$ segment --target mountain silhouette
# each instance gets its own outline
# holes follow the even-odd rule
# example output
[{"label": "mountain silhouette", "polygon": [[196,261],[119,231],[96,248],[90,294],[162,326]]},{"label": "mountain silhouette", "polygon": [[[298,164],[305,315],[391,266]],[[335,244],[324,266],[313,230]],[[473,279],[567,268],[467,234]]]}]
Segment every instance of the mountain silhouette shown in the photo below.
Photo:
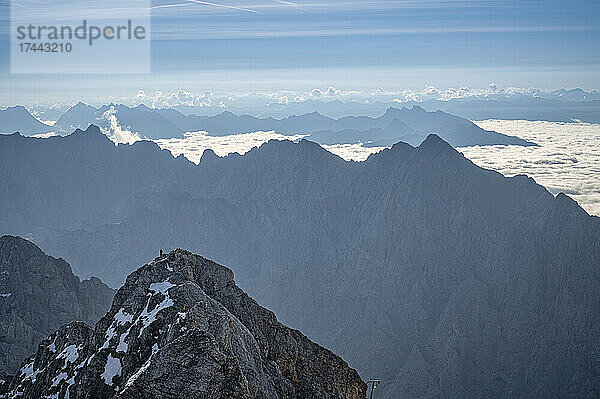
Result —
[{"label": "mountain silhouette", "polygon": [[54,131],[53,127],[43,123],[30,114],[26,108],[22,106],[15,106],[0,110],[0,133],[7,133],[11,134],[17,132],[28,135],[46,133]]},{"label": "mountain silhouette", "polygon": [[290,116],[280,119],[262,118],[246,115],[237,115],[228,111],[212,116],[185,115],[173,109],[151,109],[143,105],[132,108],[122,105],[109,104],[98,109],[78,103],[63,115],[54,126],[64,132],[69,132],[75,129],[86,129],[91,124],[98,124],[105,129],[110,129],[110,121],[106,114],[111,112],[121,126],[144,137],[153,139],[179,137],[185,132],[198,131],[206,131],[209,135],[220,136],[259,131],[274,131],[287,135],[305,134],[320,144],[339,144],[378,141],[387,145],[403,140],[418,145],[429,133],[436,133],[455,146],[485,145],[492,144],[533,145],[535,144],[519,138],[484,130],[465,119],[442,112],[428,112],[418,106],[400,109],[391,107],[382,115],[376,118],[361,116],[347,116],[335,119],[324,116],[316,112]]}]

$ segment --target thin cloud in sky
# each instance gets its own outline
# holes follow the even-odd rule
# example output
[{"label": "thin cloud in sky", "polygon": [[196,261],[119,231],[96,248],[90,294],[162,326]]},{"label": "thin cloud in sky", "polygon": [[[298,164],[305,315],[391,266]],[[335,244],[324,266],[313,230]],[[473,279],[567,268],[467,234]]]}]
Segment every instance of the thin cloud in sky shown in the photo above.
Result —
[{"label": "thin cloud in sky", "polygon": [[225,8],[235,10],[248,12],[253,13],[260,13],[260,11],[252,9],[235,6],[227,5],[223,4],[204,1],[198,0],[186,0],[186,1],[194,3],[212,6],[217,7]]},{"label": "thin cloud in sky", "polygon": [[295,8],[301,8],[303,7],[298,4],[290,1],[278,0],[272,0],[276,3],[289,6]]},{"label": "thin cloud in sky", "polygon": [[178,3],[176,4],[161,5],[150,7],[153,9],[168,8],[175,7],[188,6],[191,4],[187,3]]},{"label": "thin cloud in sky", "polygon": [[594,26],[484,26],[462,27],[436,27],[382,28],[351,28],[343,27],[327,29],[288,29],[274,29],[280,25],[273,25],[273,30],[248,30],[233,26],[218,27],[214,26],[193,26],[191,24],[176,31],[158,28],[153,31],[157,38],[164,39],[187,39],[196,38],[200,34],[205,38],[227,38],[231,39],[240,38],[289,38],[312,37],[321,37],[391,35],[426,35],[449,34],[482,33],[506,33],[581,32],[589,32],[600,31],[600,27]]}]

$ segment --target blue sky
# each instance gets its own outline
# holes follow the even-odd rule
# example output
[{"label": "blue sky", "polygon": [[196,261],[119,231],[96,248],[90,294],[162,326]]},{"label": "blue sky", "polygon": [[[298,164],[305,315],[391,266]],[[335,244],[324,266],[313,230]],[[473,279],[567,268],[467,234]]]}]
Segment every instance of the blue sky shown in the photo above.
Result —
[{"label": "blue sky", "polygon": [[255,0],[222,1],[152,0],[152,74],[70,75],[9,75],[8,5],[1,5],[2,27],[0,73],[2,104],[42,100],[134,95],[139,89],[172,91],[181,88],[192,91],[228,91],[234,93],[277,90],[298,90],[331,86],[357,90],[384,87],[388,89],[422,88],[426,85],[483,87],[492,82],[505,86],[552,88],[567,87],[600,88],[600,1],[417,1],[299,0],[295,1]]}]

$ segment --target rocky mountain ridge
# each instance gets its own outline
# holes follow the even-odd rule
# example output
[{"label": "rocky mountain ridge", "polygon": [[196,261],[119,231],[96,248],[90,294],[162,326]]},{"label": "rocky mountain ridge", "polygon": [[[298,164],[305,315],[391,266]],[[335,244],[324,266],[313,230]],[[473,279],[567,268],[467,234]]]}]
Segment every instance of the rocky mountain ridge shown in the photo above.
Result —
[{"label": "rocky mountain ridge", "polygon": [[109,307],[114,292],[97,278],[81,281],[72,272],[68,263],[62,259],[56,259],[46,255],[34,244],[19,237],[9,236],[1,236],[0,241],[0,376],[16,372],[23,359],[35,352],[40,341],[61,325],[77,320],[95,323]]},{"label": "rocky mountain ridge", "polygon": [[[20,193],[21,200],[7,203],[21,210],[15,224],[27,220],[28,231],[47,250],[73,261],[82,275],[97,274],[117,286],[132,268],[155,254],[157,248],[185,247],[231,267],[240,286],[272,311],[284,322],[343,357],[366,378],[378,375],[383,381],[378,394],[382,398],[576,397],[591,398],[598,396],[600,369],[598,365],[599,317],[600,218],[590,216],[565,194],[555,196],[526,176],[505,177],[496,172],[479,168],[437,136],[431,135],[417,148],[401,142],[361,162],[346,162],[312,142],[270,142],[241,156],[218,157],[208,150],[198,166],[168,157],[153,144],[123,148],[107,145],[83,159],[72,160],[73,148],[66,139],[52,149],[52,156],[28,153],[28,139],[22,137],[22,148],[10,147],[14,158],[0,157],[7,165],[0,172],[22,170],[19,180],[7,172],[9,192]],[[42,171],[56,164],[74,173],[67,179],[48,176],[43,190],[30,182]],[[54,231],[43,215],[34,214],[40,203],[55,210],[57,220],[71,227]],[[118,174],[112,169],[76,174],[90,165],[109,166],[114,156],[125,168]],[[84,215],[98,215],[96,219],[81,223],[76,212],[60,213],[70,203]],[[93,191],[92,203],[83,202],[79,187],[82,181]],[[25,165],[14,166],[21,153],[29,156]],[[109,206],[114,211],[110,220],[102,216]],[[148,188],[137,185],[141,181],[152,182]],[[1,226],[24,226],[10,223]]]},{"label": "rocky mountain ridge", "polygon": [[230,270],[211,261],[183,250],[175,250],[156,259],[132,273],[117,293],[110,311],[93,328],[81,322],[75,322],[60,328],[40,344],[37,354],[26,360],[11,385],[9,397],[39,398],[43,395],[59,398],[214,398],[320,398],[363,399],[367,388],[355,372],[339,357],[310,341],[298,331],[290,329],[278,322],[273,313],[263,308],[236,286]]}]

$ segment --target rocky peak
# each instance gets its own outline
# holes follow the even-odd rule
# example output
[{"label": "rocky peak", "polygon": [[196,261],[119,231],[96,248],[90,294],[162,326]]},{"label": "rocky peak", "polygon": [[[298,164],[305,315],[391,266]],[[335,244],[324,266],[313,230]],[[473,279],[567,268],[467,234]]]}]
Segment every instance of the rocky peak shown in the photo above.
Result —
[{"label": "rocky peak", "polygon": [[207,162],[211,162],[211,161],[219,158],[213,150],[209,148],[208,148],[204,150],[202,155],[200,159],[200,164],[206,163]]},{"label": "rocky peak", "polygon": [[11,385],[11,394],[36,398],[43,393],[62,398],[171,398],[364,398],[366,387],[355,371],[336,355],[312,342],[298,331],[290,329],[278,322],[274,314],[261,306],[236,286],[231,270],[189,252],[178,249],[153,260],[128,276],[125,285],[118,290],[110,310],[96,325],[94,330],[77,322],[59,330],[41,344],[36,355],[26,361]]},{"label": "rocky peak", "polygon": [[420,144],[419,148],[426,151],[445,152],[457,152],[451,145],[442,139],[438,134],[432,133],[433,134],[428,134],[424,141]]},{"label": "rocky peak", "polygon": [[39,342],[59,326],[74,320],[81,320],[90,323],[95,323],[108,308],[114,292],[97,278],[81,282],[72,272],[69,264],[61,259],[56,259],[45,254],[34,244],[20,237],[6,235],[0,238],[0,375],[15,372],[24,358],[35,351]]}]

